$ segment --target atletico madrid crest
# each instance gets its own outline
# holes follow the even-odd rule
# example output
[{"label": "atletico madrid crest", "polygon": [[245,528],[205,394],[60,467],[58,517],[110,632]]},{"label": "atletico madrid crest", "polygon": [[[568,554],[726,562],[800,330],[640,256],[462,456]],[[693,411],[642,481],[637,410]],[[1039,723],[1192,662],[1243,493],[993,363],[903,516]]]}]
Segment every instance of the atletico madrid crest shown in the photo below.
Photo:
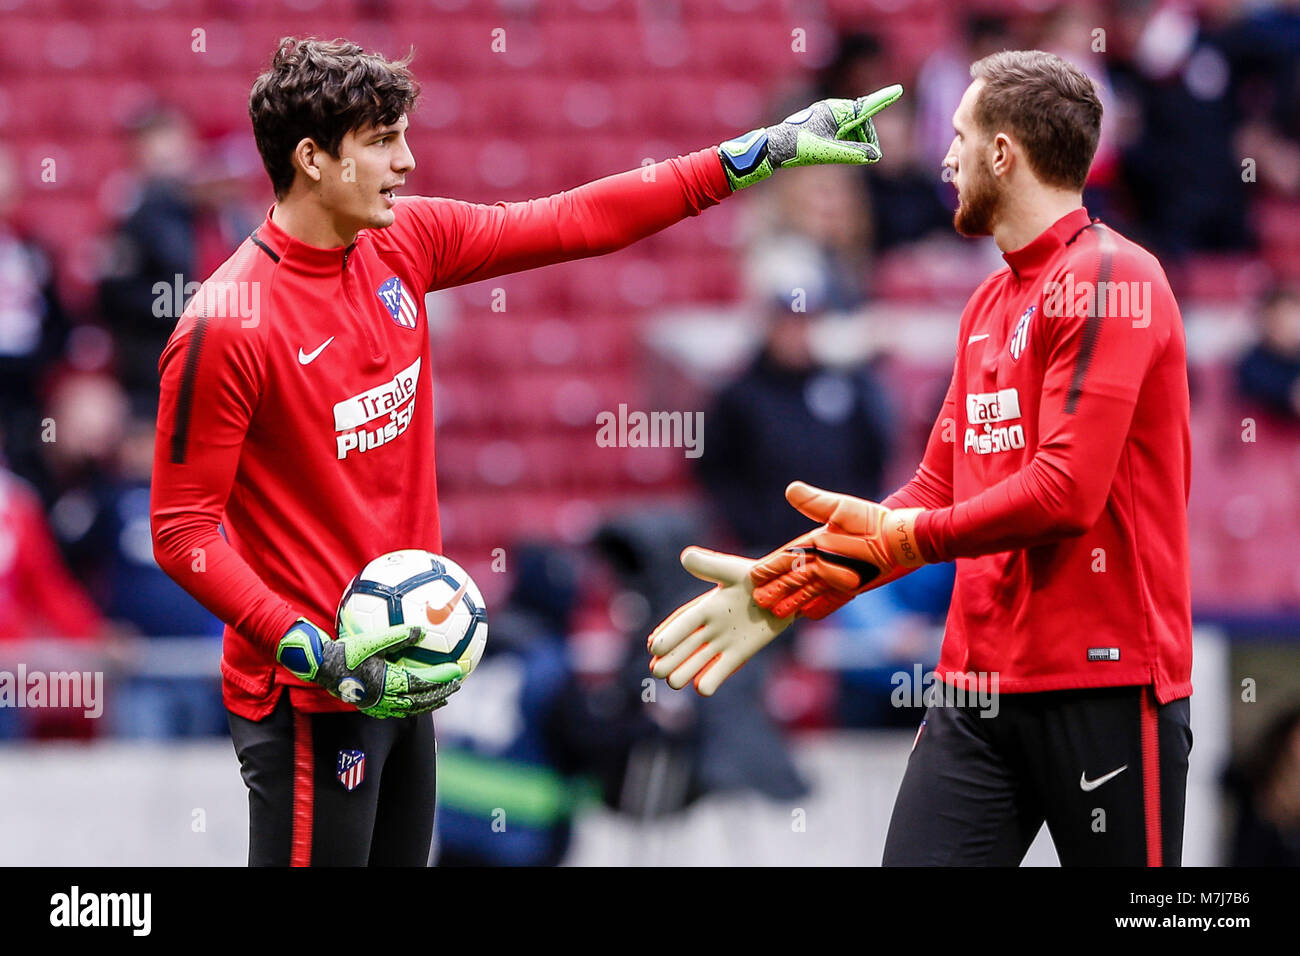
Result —
[{"label": "atletico madrid crest", "polygon": [[395,323],[404,328],[411,329],[416,328],[418,313],[415,300],[404,287],[400,279],[394,276],[385,281],[377,290],[378,296]]},{"label": "atletico madrid crest", "polygon": [[1009,350],[1013,360],[1018,360],[1027,343],[1028,327],[1033,314],[1037,310],[1037,305],[1030,305],[1020,317],[1010,339]]},{"label": "atletico madrid crest", "polygon": [[337,770],[337,779],[349,792],[360,786],[364,779],[365,767],[365,755],[363,751],[357,750],[341,750],[338,755]]}]

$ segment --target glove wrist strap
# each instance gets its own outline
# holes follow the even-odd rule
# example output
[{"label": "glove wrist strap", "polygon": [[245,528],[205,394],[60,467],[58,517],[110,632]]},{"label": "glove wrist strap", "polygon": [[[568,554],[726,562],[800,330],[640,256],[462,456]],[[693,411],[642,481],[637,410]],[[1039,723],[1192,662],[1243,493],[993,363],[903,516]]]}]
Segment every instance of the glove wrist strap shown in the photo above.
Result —
[{"label": "glove wrist strap", "polygon": [[278,644],[276,654],[277,661],[299,679],[310,682],[316,679],[323,657],[323,648],[318,630],[304,618],[299,618],[286,632]]},{"label": "glove wrist strap", "polygon": [[911,568],[918,567],[927,563],[916,536],[916,523],[918,517],[924,509],[920,508],[891,509],[884,519],[881,534],[895,563],[901,567]]},{"label": "glove wrist strap", "polygon": [[757,129],[721,144],[718,149],[724,171],[733,191],[747,187],[770,177],[773,171],[768,145],[768,132],[764,129]]}]

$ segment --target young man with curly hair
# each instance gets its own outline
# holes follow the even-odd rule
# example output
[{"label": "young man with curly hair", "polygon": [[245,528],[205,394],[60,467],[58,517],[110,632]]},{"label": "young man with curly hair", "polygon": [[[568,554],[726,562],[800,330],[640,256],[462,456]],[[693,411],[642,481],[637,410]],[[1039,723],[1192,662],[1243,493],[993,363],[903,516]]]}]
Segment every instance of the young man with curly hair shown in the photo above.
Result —
[{"label": "young man with curly hair", "polygon": [[161,567],[226,623],[222,667],[224,700],[250,801],[250,864],[426,864],[432,838],[436,747],[431,711],[444,704],[463,676],[457,666],[412,667],[387,658],[422,636],[418,627],[362,635],[334,634],[335,605],[346,583],[373,557],[402,547],[442,551],[436,494],[430,346],[424,306],[425,292],[618,249],[709,207],[783,167],[828,162],[866,164],[881,158],[870,116],[902,94],[897,86],[858,100],[823,100],[780,123],[717,146],[613,176],[544,198],[487,205],[399,194],[416,163],[405,136],[419,90],[406,61],[393,62],[350,43],[288,38],[252,88],[248,112],[276,200],[263,223],[201,287],[185,310],[160,359],[161,395],[152,500],[155,552]]}]

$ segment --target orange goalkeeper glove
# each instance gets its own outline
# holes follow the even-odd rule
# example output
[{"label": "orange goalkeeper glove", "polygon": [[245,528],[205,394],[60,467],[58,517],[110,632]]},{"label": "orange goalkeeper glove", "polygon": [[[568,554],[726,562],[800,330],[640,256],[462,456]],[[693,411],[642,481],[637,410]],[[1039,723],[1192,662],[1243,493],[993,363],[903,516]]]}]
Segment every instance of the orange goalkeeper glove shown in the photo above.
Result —
[{"label": "orange goalkeeper glove", "polygon": [[798,613],[815,620],[824,617],[857,595],[885,585],[926,563],[916,542],[914,527],[921,508],[890,509],[872,501],[822,490],[796,480],[786,488],[786,498],[798,511],[823,524],[755,563],[751,571],[755,603],[782,618]]}]

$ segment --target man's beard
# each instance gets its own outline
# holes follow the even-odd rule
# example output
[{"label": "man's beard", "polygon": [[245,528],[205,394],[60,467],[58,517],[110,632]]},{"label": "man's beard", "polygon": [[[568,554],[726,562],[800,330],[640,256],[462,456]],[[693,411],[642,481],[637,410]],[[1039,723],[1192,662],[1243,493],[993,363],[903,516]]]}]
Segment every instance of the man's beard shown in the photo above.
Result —
[{"label": "man's beard", "polygon": [[987,236],[992,234],[1002,198],[998,184],[985,162],[981,160],[971,181],[960,195],[958,208],[953,215],[953,226],[959,234],[969,237]]}]

